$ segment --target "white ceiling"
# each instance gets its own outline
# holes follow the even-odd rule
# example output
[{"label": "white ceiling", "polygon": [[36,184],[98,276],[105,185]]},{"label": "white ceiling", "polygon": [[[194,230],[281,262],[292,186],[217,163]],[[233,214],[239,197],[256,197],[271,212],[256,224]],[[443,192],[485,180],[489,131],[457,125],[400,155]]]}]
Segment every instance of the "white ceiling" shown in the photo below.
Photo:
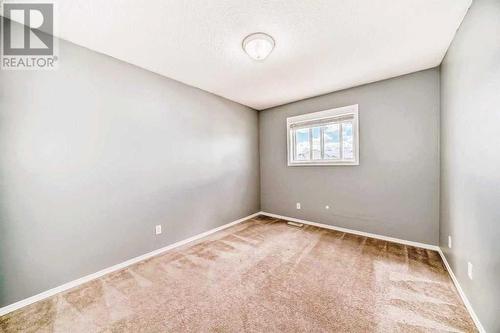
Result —
[{"label": "white ceiling", "polygon": [[[216,94],[256,109],[262,109],[358,85],[429,68],[439,65],[472,0],[207,0],[55,0],[58,14],[58,36],[75,43],[171,78]],[[244,53],[241,46],[243,38],[252,32],[265,32],[276,40],[276,48],[265,62],[255,62]]]}]

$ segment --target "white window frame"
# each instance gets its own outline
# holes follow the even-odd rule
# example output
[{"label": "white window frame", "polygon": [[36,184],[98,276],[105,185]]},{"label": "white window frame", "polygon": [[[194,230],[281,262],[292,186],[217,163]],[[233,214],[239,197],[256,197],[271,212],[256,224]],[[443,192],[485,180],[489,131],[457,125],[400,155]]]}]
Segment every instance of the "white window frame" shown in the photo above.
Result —
[{"label": "white window frame", "polygon": [[[359,165],[359,119],[358,104],[326,110],[292,117],[288,117],[286,121],[287,125],[287,152],[288,166],[334,166]],[[353,153],[354,159],[350,161],[348,160],[321,160],[299,161],[294,161],[294,141],[292,133],[292,126],[300,125],[300,123],[308,123],[316,121],[320,122],[331,118],[333,122],[337,118],[342,118],[345,117],[352,117],[353,137]],[[323,145],[323,135],[321,135],[321,145]],[[312,137],[310,140],[312,145]]]}]

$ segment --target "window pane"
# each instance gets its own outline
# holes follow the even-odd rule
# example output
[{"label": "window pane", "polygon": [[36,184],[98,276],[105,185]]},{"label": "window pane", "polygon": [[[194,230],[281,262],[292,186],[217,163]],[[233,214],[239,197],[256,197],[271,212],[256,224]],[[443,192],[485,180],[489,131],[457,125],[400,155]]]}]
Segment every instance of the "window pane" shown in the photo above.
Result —
[{"label": "window pane", "polygon": [[309,133],[309,128],[305,128],[301,129],[297,129],[295,132],[296,143],[295,148],[295,160],[302,161],[309,160],[310,158],[310,145],[309,140],[310,142]]},{"label": "window pane", "polygon": [[319,160],[322,158],[321,155],[321,128],[319,127],[313,127],[312,130],[312,156],[313,160]]},{"label": "window pane", "polygon": [[340,153],[339,130],[339,124],[332,124],[324,127],[324,160],[340,159]]},{"label": "window pane", "polygon": [[342,128],[343,150],[343,159],[346,160],[350,160],[354,159],[353,144],[353,131],[352,122],[343,122],[342,124]]}]

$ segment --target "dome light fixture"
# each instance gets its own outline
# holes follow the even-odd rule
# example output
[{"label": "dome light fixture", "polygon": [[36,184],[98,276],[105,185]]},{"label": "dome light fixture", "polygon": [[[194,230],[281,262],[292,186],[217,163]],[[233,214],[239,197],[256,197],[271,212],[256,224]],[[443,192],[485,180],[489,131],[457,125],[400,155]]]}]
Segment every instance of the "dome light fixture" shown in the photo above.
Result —
[{"label": "dome light fixture", "polygon": [[274,39],[270,36],[264,33],[253,33],[244,38],[242,46],[245,52],[253,59],[258,61],[262,61],[267,58],[274,48],[275,44]]}]

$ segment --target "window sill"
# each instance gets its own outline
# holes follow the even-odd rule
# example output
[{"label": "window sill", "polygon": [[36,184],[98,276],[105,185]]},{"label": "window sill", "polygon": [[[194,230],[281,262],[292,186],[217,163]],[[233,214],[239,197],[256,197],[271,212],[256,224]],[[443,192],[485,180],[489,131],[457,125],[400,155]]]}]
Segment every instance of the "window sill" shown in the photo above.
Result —
[{"label": "window sill", "polygon": [[295,166],[357,166],[359,165],[359,161],[347,162],[349,161],[342,161],[338,162],[296,162],[294,163],[288,162],[288,166],[294,167]]}]

